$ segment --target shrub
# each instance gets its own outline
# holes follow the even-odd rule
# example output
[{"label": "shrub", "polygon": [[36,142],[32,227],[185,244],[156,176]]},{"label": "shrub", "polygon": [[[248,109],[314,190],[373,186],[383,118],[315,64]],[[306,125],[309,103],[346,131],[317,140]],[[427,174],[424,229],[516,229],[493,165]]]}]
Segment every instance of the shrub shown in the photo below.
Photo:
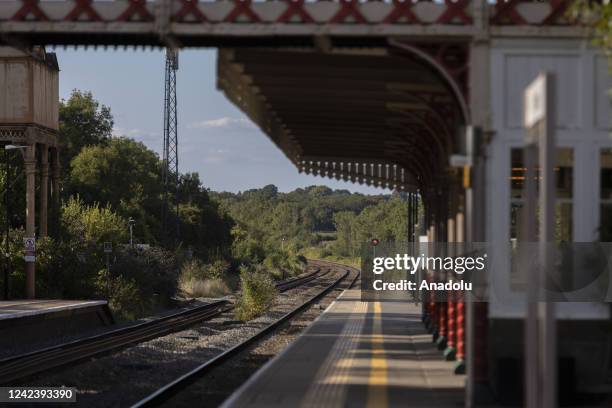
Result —
[{"label": "shrub", "polygon": [[[96,274],[103,264],[102,259],[87,252],[85,247],[77,243],[63,242],[57,241],[49,237],[36,239],[36,289],[37,297],[44,298],[56,298],[73,299],[94,298],[102,296],[97,292],[96,283]],[[23,229],[15,229],[10,232],[9,252],[11,263],[10,288],[10,297],[19,298],[25,296],[25,266],[23,248],[23,240],[25,233]],[[4,236],[2,236],[1,248],[5,245]]]},{"label": "shrub", "polygon": [[206,272],[205,265],[198,259],[191,259],[183,263],[179,277],[179,281],[193,281],[202,280],[206,278]]},{"label": "shrub", "polygon": [[62,205],[61,224],[70,240],[78,241],[96,248],[100,247],[102,243],[108,241],[115,245],[127,241],[127,221],[115,213],[108,207],[101,208],[99,204],[87,205],[81,200],[79,196],[71,197]]},{"label": "shrub", "polygon": [[204,263],[195,257],[184,262],[181,269],[181,278],[197,279],[201,280],[206,279],[223,279],[229,271],[230,265],[227,261],[221,260],[217,260],[211,263]]},{"label": "shrub", "polygon": [[[111,278],[110,287],[111,289],[108,298],[109,306],[113,312],[114,317],[119,321],[126,320],[133,320],[141,317],[147,314],[152,306],[152,299],[144,299],[141,295],[141,291],[136,282],[132,279],[127,279],[121,276],[116,276]],[[105,287],[107,283],[106,271],[101,271],[98,281],[99,287]]]},{"label": "shrub", "polygon": [[133,282],[137,289],[144,305],[148,309],[155,306],[159,303],[163,305],[168,304],[170,299],[176,294],[178,275],[178,269],[175,255],[165,249],[155,247],[142,251],[129,249],[119,252],[115,261],[111,267],[111,276],[114,278],[120,276],[127,282]]},{"label": "shrub", "polygon": [[280,252],[271,252],[264,260],[263,265],[267,271],[274,279],[279,280],[286,278],[286,271],[284,267],[284,259]]},{"label": "shrub", "polygon": [[264,259],[263,265],[274,279],[280,280],[292,276],[298,275],[304,272],[307,262],[306,258],[301,255],[292,255],[287,252],[275,251],[277,252],[270,252],[268,256]]},{"label": "shrub", "polygon": [[220,279],[206,279],[202,280],[188,279],[186,280],[181,278],[179,281],[179,289],[190,297],[204,297],[213,298],[222,297],[231,293],[231,291],[226,283]]},{"label": "shrub", "polygon": [[241,291],[236,303],[235,312],[235,317],[240,320],[246,321],[254,318],[267,310],[273,305],[275,298],[277,292],[271,277],[260,268],[254,269],[245,267],[241,267],[240,273]]},{"label": "shrub", "polygon": [[234,226],[231,231],[233,239],[231,252],[234,259],[243,264],[249,265],[261,262],[266,256],[266,251],[261,241],[255,239],[250,236],[247,231],[238,226]]},{"label": "shrub", "polygon": [[302,255],[292,255],[286,258],[287,269],[291,270],[292,275],[298,275],[304,272],[306,268],[307,264],[307,259]]},{"label": "shrub", "polygon": [[207,265],[206,273],[206,277],[213,279],[224,279],[227,275],[230,269],[230,263],[224,260],[217,260]]},{"label": "shrub", "polygon": [[228,276],[230,265],[227,261],[218,260],[210,264],[205,264],[201,261],[197,259],[193,259],[184,263],[181,270],[178,282],[178,286],[181,291],[188,296],[195,297],[220,297],[229,294],[231,291],[227,283],[224,281]]}]

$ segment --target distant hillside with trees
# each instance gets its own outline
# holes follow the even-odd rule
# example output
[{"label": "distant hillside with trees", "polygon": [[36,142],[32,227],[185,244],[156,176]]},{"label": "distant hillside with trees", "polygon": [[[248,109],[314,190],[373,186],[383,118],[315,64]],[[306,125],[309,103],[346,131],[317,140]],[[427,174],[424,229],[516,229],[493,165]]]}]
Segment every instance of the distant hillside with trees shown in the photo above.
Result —
[{"label": "distant hillside with trees", "polygon": [[358,193],[351,193],[347,190],[333,190],[325,186],[313,186],[302,188],[286,193],[279,192],[275,186],[269,185],[259,189],[250,190],[240,193],[211,193],[212,199],[218,201],[222,210],[226,211],[236,224],[233,230],[235,254],[239,259],[249,253],[258,252],[262,254],[282,250],[291,254],[301,254],[311,257],[338,259],[353,259],[358,257],[362,245],[375,237],[381,240],[392,240],[405,241],[407,237],[407,204],[400,194],[365,195]]}]

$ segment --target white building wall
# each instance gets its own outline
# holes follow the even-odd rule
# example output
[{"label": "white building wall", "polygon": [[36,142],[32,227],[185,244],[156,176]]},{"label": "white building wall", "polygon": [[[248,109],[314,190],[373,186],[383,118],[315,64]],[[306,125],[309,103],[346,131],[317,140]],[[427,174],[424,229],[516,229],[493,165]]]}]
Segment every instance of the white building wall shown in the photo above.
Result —
[{"label": "white building wall", "polygon": [[[498,245],[508,244],[510,237],[510,152],[513,147],[522,147],[524,132],[522,126],[523,103],[522,96],[524,88],[542,71],[554,72],[556,79],[556,137],[558,147],[570,147],[574,149],[573,215],[573,240],[579,242],[590,242],[597,239],[597,230],[599,223],[599,154],[602,147],[612,147],[612,140],[610,135],[611,111],[610,97],[607,92],[612,86],[606,58],[586,42],[550,40],[501,40],[493,41],[491,49],[491,125],[495,132],[488,154],[487,185],[487,240]],[[565,303],[558,305],[557,311],[560,318],[608,318],[609,306],[589,303]],[[513,293],[504,293],[508,296],[502,301],[492,301],[490,308],[490,317],[511,318],[524,316],[524,306],[513,300]],[[495,268],[500,277],[509,276],[507,271]]]}]

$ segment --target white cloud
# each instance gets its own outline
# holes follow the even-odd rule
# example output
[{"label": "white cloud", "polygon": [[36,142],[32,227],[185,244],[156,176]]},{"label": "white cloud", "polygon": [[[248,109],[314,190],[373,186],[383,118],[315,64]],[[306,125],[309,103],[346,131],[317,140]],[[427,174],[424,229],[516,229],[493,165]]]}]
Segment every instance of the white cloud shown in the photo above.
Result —
[{"label": "white cloud", "polygon": [[112,136],[115,137],[127,136],[128,137],[133,137],[141,133],[141,129],[135,128],[131,129],[127,129],[119,127],[115,127],[112,131]]},{"label": "white cloud", "polygon": [[187,127],[194,129],[200,129],[223,128],[253,128],[254,126],[252,122],[245,118],[220,117],[220,118],[200,121],[192,123]]},{"label": "white cloud", "polygon": [[139,128],[134,128],[128,129],[120,127],[114,127],[112,133],[112,137],[121,137],[123,136],[141,141],[153,141],[159,139],[161,140],[161,137],[159,133],[147,131]]}]

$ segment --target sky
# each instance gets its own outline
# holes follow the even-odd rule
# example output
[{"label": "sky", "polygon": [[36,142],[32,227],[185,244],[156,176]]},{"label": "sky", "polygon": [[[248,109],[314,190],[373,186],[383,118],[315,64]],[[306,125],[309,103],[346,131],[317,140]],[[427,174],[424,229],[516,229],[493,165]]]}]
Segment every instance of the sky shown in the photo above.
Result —
[{"label": "sky", "polygon": [[[298,187],[323,184],[333,188],[340,188],[370,194],[387,193],[381,189],[301,174],[276,146],[237,108],[229,102],[221,92],[216,89],[216,49],[194,49],[181,51],[177,79],[179,154],[179,168],[181,172],[198,172],[205,187],[218,191],[228,191],[237,192],[274,183],[281,191],[290,191]],[[163,126],[164,50],[142,50],[62,49],[50,50],[56,52],[60,69],[60,98],[67,99],[73,89],[91,91],[97,100],[110,107],[115,120],[114,135],[128,136],[142,142],[148,147],[161,154]]]}]

